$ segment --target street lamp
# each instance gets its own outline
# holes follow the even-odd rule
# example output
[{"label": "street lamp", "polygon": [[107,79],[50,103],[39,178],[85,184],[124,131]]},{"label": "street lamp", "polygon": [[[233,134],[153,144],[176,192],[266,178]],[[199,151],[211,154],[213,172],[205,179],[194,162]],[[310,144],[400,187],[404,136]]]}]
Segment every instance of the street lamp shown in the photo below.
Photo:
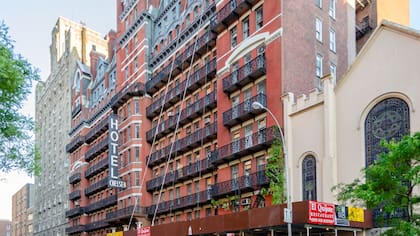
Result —
[{"label": "street lamp", "polygon": [[287,202],[287,208],[284,209],[284,220],[287,224],[288,230],[288,236],[292,236],[291,224],[292,222],[292,208],[290,192],[290,186],[289,175],[288,164],[287,149],[285,139],[280,125],[278,121],[272,112],[266,107],[259,102],[255,101],[252,104],[252,108],[256,110],[261,109],[262,109],[268,112],[274,120],[279,129],[280,133],[280,137],[283,144],[283,148],[285,167],[285,174]]}]

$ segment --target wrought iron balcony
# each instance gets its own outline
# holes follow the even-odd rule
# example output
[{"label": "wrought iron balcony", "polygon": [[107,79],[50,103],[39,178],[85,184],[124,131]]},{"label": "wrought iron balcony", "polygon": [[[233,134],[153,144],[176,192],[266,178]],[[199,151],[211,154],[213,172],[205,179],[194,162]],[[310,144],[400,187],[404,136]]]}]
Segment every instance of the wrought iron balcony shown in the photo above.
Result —
[{"label": "wrought iron balcony", "polygon": [[126,87],[121,90],[111,98],[110,103],[111,107],[115,110],[117,109],[130,99],[131,97],[136,96],[140,96],[145,94],[145,86],[143,83],[139,82],[134,82],[136,83],[131,84],[127,87]]},{"label": "wrought iron balcony", "polygon": [[166,84],[168,80],[170,71],[172,66],[170,62],[167,66],[166,66],[160,71],[153,76],[152,77],[149,81],[146,82],[146,89],[147,93],[154,93]]},{"label": "wrought iron balcony", "polygon": [[69,200],[75,200],[81,198],[81,190],[77,189],[79,190],[72,191],[74,192],[69,193]]},{"label": "wrought iron balcony", "polygon": [[371,27],[370,22],[369,16],[367,16],[358,24],[356,24],[356,39],[359,39],[363,37],[364,35],[373,30],[373,27]]},{"label": "wrought iron balcony", "polygon": [[146,116],[150,119],[160,114],[160,110],[161,112],[162,104],[165,109],[177,102],[181,100],[183,93],[185,89],[187,80],[184,80],[184,81],[178,84],[173,88],[169,89],[170,90],[166,94],[163,94],[149,106],[146,109]]},{"label": "wrought iron balcony", "polygon": [[107,188],[108,186],[108,178],[106,177],[88,186],[85,190],[85,195],[88,196],[89,196],[102,190]]},{"label": "wrought iron balcony", "polygon": [[[160,214],[175,210],[179,210],[191,207],[194,207],[198,205],[196,204],[203,204],[209,202],[212,198],[212,191],[213,190],[210,189],[203,191],[179,198],[176,198],[176,199],[163,202],[158,205],[157,213]],[[153,215],[156,210],[157,205],[153,205],[148,208],[147,209],[147,214],[149,215]]]},{"label": "wrought iron balcony", "polygon": [[85,213],[89,214],[89,213],[103,209],[116,204],[117,202],[117,195],[113,195],[106,198],[91,204],[90,204],[85,207]]},{"label": "wrought iron balcony", "polygon": [[[215,168],[212,163],[217,157],[218,152],[217,151],[210,153],[209,157],[204,159],[188,165],[182,168],[177,170],[171,171],[166,175],[165,182],[164,186],[175,184],[186,179],[190,179],[195,177],[201,174],[201,175],[205,174],[214,170]],[[147,191],[152,192],[157,190],[162,186],[163,176],[160,176],[150,180],[146,183],[146,187]]]},{"label": "wrought iron balcony", "polygon": [[109,139],[105,138],[98,143],[89,149],[85,154],[85,161],[89,162],[90,161],[97,156],[103,152],[108,149],[108,140]]},{"label": "wrought iron balcony", "polygon": [[191,93],[204,84],[206,80],[209,81],[215,77],[216,73],[216,58],[200,68],[195,72],[191,75],[189,81],[185,80],[178,84],[174,87],[168,90],[165,97],[164,93],[163,95],[162,95],[150,105],[146,109],[146,116],[151,119],[159,114],[163,104],[164,109],[166,109],[182,99],[184,92],[185,88],[187,88],[186,95]]},{"label": "wrought iron balcony", "polygon": [[72,141],[68,144],[66,146],[66,152],[70,153],[77,149],[79,147],[83,144],[85,143],[85,137],[80,135],[79,135],[72,139]]},{"label": "wrought iron balcony", "polygon": [[147,216],[145,207],[137,206],[134,208],[134,206],[130,206],[125,208],[124,208],[113,211],[106,214],[106,221],[108,222],[119,221],[130,218],[133,212],[133,208],[134,210],[134,214],[133,217],[142,216]]},{"label": "wrought iron balcony", "polygon": [[89,177],[93,176],[98,173],[104,170],[108,167],[109,163],[109,160],[106,158],[104,158],[94,165],[88,168],[85,172],[85,177],[87,178],[91,178]]},{"label": "wrought iron balcony", "polygon": [[[146,132],[146,138],[149,143],[152,143],[153,141],[154,135],[156,135],[156,139],[160,139],[161,138],[165,135],[171,132],[173,132],[176,126],[177,119],[178,119],[177,115],[172,115],[166,120],[162,122],[158,125],[154,127],[150,130]],[[157,128],[157,132],[156,130]]]},{"label": "wrought iron balcony", "polygon": [[218,156],[214,163],[216,164],[226,162],[264,149],[269,147],[276,137],[279,137],[278,132],[274,127],[269,127],[271,128],[262,129],[258,131],[247,137],[236,140],[229,144],[223,146],[219,148],[218,152]]},{"label": "wrought iron balcony", "polygon": [[265,106],[266,106],[266,101],[267,99],[265,94],[259,94],[245,101],[244,102],[233,107],[229,110],[223,113],[223,124],[228,127],[232,127],[233,126],[249,119],[254,116],[255,116],[264,112],[264,110],[262,109],[253,109],[252,107],[252,103],[256,101],[260,103]]},{"label": "wrought iron balcony", "polygon": [[78,216],[84,214],[84,208],[79,206],[80,207],[76,207],[72,209],[66,211],[65,213],[65,217],[68,218],[72,218],[76,216]]},{"label": "wrought iron balcony", "polygon": [[84,231],[85,227],[84,225],[74,225],[76,226],[71,226],[66,228],[65,230],[67,234],[73,234],[80,233]]},{"label": "wrought iron balcony", "polygon": [[[175,64],[175,68],[182,70],[184,68],[186,68],[190,66],[192,58],[194,61],[198,60],[201,56],[202,55],[209,51],[215,46],[216,42],[217,35],[210,31],[208,31],[198,39],[196,44],[194,43],[189,46],[185,50],[177,59],[178,59]],[[195,51],[194,49],[195,46]]]},{"label": "wrought iron balcony", "polygon": [[[202,28],[201,26],[206,24],[210,19],[214,17],[215,13],[216,5],[213,0],[212,3],[206,6],[208,7],[204,9],[203,13],[193,21],[183,30],[179,33],[180,37],[173,41],[159,52],[158,54],[152,56],[150,63],[150,66],[154,68],[157,65],[168,58],[176,50],[187,41],[191,39],[191,37],[195,35],[196,32]],[[146,92],[150,93],[149,90]]]},{"label": "wrought iron balcony", "polygon": [[184,125],[190,122],[191,122],[191,120],[196,118],[203,114],[211,109],[215,108],[217,103],[216,104],[217,91],[213,91],[213,92],[200,99],[194,103],[183,109],[180,118],[180,125]]},{"label": "wrought iron balcony", "polygon": [[223,91],[226,93],[230,93],[242,87],[252,81],[260,77],[266,73],[266,62],[264,54],[261,54],[243,66],[233,72],[225,78],[223,80]]},{"label": "wrought iron balcony", "polygon": [[217,58],[213,58],[213,59],[193,73],[190,77],[190,80],[187,86],[187,91],[188,95],[191,92],[196,90],[207,82],[211,81],[216,76],[217,64]]},{"label": "wrought iron balcony", "polygon": [[269,181],[264,171],[260,171],[255,173],[226,181],[221,182],[214,185],[212,189],[212,193],[214,197],[220,197],[231,194],[238,194],[242,193],[256,190],[260,188],[269,184]]},{"label": "wrought iron balcony", "polygon": [[258,2],[260,0],[229,0],[228,3],[223,6],[217,13],[216,23],[215,25],[212,29],[214,32],[219,33],[226,28],[235,21],[239,19],[242,14],[251,8],[254,4]]},{"label": "wrought iron balcony", "polygon": [[108,130],[109,123],[108,119],[104,119],[98,124],[94,127],[90,129],[90,130],[85,137],[85,142],[89,144],[98,137]]},{"label": "wrought iron balcony", "polygon": [[102,221],[95,221],[97,222],[93,222],[85,225],[84,230],[85,232],[89,232],[104,228],[105,228],[109,226],[108,222]]},{"label": "wrought iron balcony", "polygon": [[82,108],[81,104],[79,104],[72,110],[71,117],[72,118],[76,117],[77,113],[78,115],[82,109]]},{"label": "wrought iron balcony", "polygon": [[74,184],[80,182],[81,180],[81,173],[79,172],[77,173],[76,173],[69,177],[69,182],[70,184]]},{"label": "wrought iron balcony", "polygon": [[[181,139],[176,141],[173,145],[172,150],[172,155],[176,154],[174,153],[180,154],[199,146],[202,141],[207,143],[207,141],[215,138],[217,134],[217,125],[218,124],[214,123],[203,128]],[[152,153],[149,157],[148,163],[149,167],[157,165],[164,162],[168,157],[170,153],[172,144],[169,145],[159,150]]]}]

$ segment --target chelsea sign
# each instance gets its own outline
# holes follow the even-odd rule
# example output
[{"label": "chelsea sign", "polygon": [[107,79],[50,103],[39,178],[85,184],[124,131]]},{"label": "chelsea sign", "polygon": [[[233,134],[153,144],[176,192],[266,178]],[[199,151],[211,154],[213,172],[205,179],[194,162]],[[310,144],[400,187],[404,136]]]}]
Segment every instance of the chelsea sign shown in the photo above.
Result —
[{"label": "chelsea sign", "polygon": [[109,158],[109,170],[108,187],[113,188],[126,188],[126,182],[119,179],[118,176],[118,141],[119,137],[118,130],[118,124],[117,115],[115,114],[111,114],[109,118],[109,123],[108,144],[109,148],[108,152]]}]

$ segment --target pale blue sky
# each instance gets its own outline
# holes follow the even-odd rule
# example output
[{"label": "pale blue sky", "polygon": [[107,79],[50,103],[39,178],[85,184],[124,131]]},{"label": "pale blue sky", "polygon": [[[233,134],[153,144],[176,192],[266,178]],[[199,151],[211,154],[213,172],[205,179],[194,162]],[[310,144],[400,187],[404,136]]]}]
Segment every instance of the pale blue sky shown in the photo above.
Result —
[{"label": "pale blue sky", "polygon": [[[0,9],[0,20],[4,20],[9,27],[9,32],[11,36],[15,41],[15,50],[20,53],[29,60],[32,64],[40,69],[42,79],[46,79],[49,73],[50,64],[49,57],[49,46],[51,42],[51,31],[59,16],[63,16],[71,20],[78,22],[83,21],[90,28],[99,32],[104,36],[111,29],[115,29],[116,15],[115,4],[117,0],[22,0],[17,1],[2,1]],[[27,177],[25,173],[17,173],[5,174],[0,172],[0,219],[11,219],[11,196],[27,182],[34,182],[31,178]],[[420,30],[420,0],[411,0],[411,26]],[[24,109],[24,113],[34,116],[34,98],[33,94],[29,97]],[[3,177],[7,179],[2,181]]]},{"label": "pale blue sky", "polygon": [[[76,22],[84,21],[87,27],[96,30],[104,36],[108,33],[110,29],[116,29],[116,13],[115,6],[116,0],[19,0],[15,1],[1,1],[0,12],[0,21],[4,20],[9,27],[9,34],[15,42],[15,51],[21,54],[31,62],[35,66],[41,70],[41,77],[45,80],[49,74],[50,67],[49,52],[49,46],[51,43],[51,31],[59,16],[63,16]],[[11,203],[12,195],[16,192],[28,182],[34,182],[24,173],[15,172],[7,174],[0,172],[0,219],[7,219],[11,220]],[[34,94],[29,97],[24,109],[24,113],[34,116]]]}]

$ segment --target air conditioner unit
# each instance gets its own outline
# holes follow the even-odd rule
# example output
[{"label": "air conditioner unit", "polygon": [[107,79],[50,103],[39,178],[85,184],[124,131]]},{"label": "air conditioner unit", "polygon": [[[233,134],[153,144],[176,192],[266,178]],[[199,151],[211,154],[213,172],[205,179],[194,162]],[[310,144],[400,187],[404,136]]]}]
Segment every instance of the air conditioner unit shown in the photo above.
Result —
[{"label": "air conditioner unit", "polygon": [[251,202],[250,198],[246,198],[241,200],[241,205],[244,205],[242,206],[246,205],[250,205],[251,203]]},{"label": "air conditioner unit", "polygon": [[168,114],[168,117],[172,117],[173,115],[173,113],[171,112],[166,113]]}]

